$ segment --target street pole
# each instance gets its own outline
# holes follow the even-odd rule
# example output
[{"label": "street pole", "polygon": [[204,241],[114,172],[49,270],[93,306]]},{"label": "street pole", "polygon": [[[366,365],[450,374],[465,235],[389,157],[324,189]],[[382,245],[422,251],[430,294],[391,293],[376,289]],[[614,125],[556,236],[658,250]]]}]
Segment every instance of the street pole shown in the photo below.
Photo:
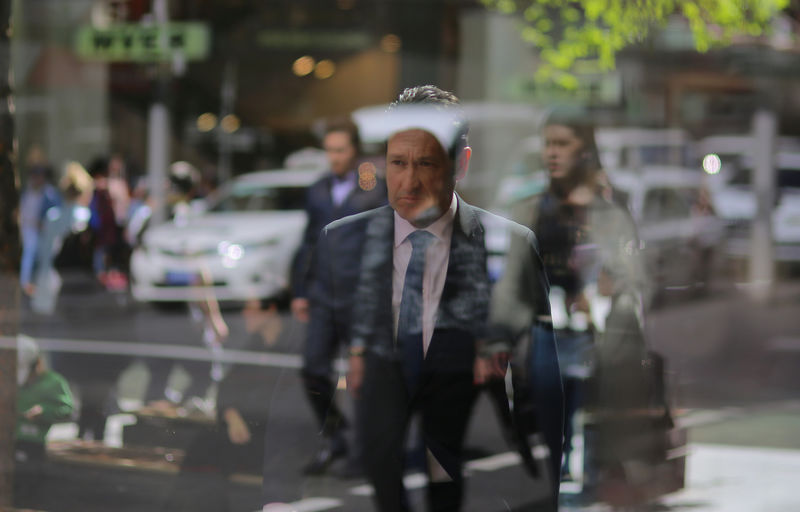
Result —
[{"label": "street pole", "polygon": [[150,107],[148,114],[148,177],[151,197],[153,204],[151,219],[151,223],[155,225],[163,223],[166,218],[166,190],[169,147],[169,115],[166,105],[162,102],[155,102]]},{"label": "street pole", "polygon": [[[166,218],[166,194],[167,170],[169,165],[170,143],[169,112],[166,104],[167,100],[169,82],[168,69],[163,63],[156,63],[157,68],[156,89],[155,97],[148,113],[148,153],[147,158],[149,187],[152,203],[151,224],[156,225],[164,222]],[[153,14],[157,25],[165,25],[168,21],[168,9],[167,0],[153,0]],[[162,31],[159,43],[162,48],[167,48],[166,31]]]},{"label": "street pole", "polygon": [[763,109],[756,112],[753,121],[753,148],[754,164],[752,182],[757,204],[756,213],[752,226],[750,245],[749,277],[751,294],[755,300],[764,301],[770,297],[775,278],[774,255],[771,218],[775,200],[776,186],[774,158],[777,121],[775,112]]}]

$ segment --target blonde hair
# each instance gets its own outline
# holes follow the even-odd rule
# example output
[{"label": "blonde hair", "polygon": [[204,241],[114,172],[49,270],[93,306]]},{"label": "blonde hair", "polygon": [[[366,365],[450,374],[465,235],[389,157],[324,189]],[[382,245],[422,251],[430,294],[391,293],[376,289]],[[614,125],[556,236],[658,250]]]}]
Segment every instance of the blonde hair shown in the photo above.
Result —
[{"label": "blonde hair", "polygon": [[64,167],[64,173],[59,183],[59,187],[66,199],[75,199],[82,196],[92,194],[94,187],[93,181],[91,177],[81,164],[75,161],[70,161]]}]

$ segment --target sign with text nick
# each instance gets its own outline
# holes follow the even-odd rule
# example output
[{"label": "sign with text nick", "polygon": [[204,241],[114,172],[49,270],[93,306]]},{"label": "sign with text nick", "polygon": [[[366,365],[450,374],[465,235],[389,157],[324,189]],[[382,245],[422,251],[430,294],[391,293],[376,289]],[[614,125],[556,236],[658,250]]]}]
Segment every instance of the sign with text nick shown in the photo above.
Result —
[{"label": "sign with text nick", "polygon": [[82,27],[78,30],[75,41],[76,53],[83,58],[93,60],[127,62],[154,62],[170,60],[174,57],[179,56],[187,60],[199,60],[207,57],[210,47],[210,32],[207,24],[195,22],[176,22],[158,25],[116,24],[106,28],[97,28],[89,26]]}]

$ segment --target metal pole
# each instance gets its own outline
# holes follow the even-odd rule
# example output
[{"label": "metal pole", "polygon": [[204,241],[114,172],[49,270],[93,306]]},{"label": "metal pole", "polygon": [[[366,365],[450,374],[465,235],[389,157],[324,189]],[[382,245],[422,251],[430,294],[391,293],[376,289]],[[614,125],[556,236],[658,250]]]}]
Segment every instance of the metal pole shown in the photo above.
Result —
[{"label": "metal pole", "polygon": [[151,199],[153,203],[151,218],[151,224],[156,225],[164,222],[166,218],[166,193],[169,146],[169,113],[166,106],[163,102],[155,102],[150,107],[148,115],[148,171]]},{"label": "metal pole", "polygon": [[[155,225],[162,223],[166,218],[166,196],[167,170],[169,165],[170,145],[169,112],[166,104],[167,90],[169,82],[167,67],[157,62],[158,73],[155,99],[149,110],[148,117],[148,151],[147,162],[151,199],[153,204],[150,224]],[[153,0],[153,14],[157,25],[165,25],[168,21],[168,15],[167,0]],[[166,47],[166,33],[164,32],[159,43]]]},{"label": "metal pole", "polygon": [[757,203],[756,213],[752,226],[749,271],[752,297],[757,300],[765,300],[769,298],[775,278],[774,255],[771,218],[773,209],[776,189],[776,180],[774,162],[775,143],[777,128],[777,120],[774,112],[767,110],[758,110],[753,119],[754,161],[753,178],[753,189]]}]

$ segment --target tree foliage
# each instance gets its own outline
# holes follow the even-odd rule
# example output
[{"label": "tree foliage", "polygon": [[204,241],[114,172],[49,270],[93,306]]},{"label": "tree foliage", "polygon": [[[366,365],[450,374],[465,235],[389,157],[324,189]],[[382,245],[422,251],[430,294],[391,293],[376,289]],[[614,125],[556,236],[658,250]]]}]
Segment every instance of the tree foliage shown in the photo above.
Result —
[{"label": "tree foliage", "polygon": [[566,88],[577,87],[577,80],[571,71],[579,60],[594,60],[601,70],[614,69],[616,53],[626,46],[643,40],[654,30],[665,26],[670,19],[679,16],[686,20],[693,36],[696,49],[703,52],[714,46],[728,42],[734,35],[745,34],[755,36],[762,34],[777,13],[788,6],[789,0],[527,0],[481,0],[488,8],[502,13],[520,15],[522,24],[521,33],[523,39],[541,50],[541,64],[536,73],[536,81],[557,83]]}]

